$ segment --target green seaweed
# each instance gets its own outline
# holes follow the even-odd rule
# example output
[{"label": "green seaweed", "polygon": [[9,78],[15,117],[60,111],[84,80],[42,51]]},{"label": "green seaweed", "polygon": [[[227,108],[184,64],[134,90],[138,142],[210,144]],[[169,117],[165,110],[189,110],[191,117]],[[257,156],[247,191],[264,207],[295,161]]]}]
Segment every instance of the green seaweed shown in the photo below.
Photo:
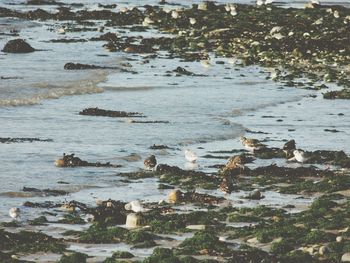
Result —
[{"label": "green seaweed", "polygon": [[87,258],[88,258],[88,255],[82,253],[76,252],[75,252],[68,254],[64,254],[58,262],[61,263],[77,263],[77,262],[81,263],[85,263]]},{"label": "green seaweed", "polygon": [[203,250],[207,250],[209,254],[224,253],[228,253],[229,250],[227,246],[224,242],[220,241],[219,240],[219,239],[213,231],[199,231],[195,233],[193,237],[185,239],[179,246],[181,253],[186,254],[197,254],[201,251]]}]

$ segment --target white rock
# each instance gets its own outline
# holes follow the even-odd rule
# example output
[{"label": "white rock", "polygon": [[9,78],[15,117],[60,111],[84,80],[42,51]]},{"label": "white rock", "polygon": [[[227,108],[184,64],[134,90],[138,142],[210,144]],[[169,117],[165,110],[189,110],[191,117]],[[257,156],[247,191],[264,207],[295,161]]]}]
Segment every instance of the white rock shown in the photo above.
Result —
[{"label": "white rock", "polygon": [[186,226],[187,229],[194,230],[205,230],[206,228],[206,226],[204,225],[190,225]]},{"label": "white rock", "polygon": [[346,252],[348,253],[343,254],[341,258],[341,262],[350,262],[350,252]]},{"label": "white rock", "polygon": [[132,214],[128,214],[126,220],[126,228],[136,228],[142,226],[143,217],[139,214],[131,213]]},{"label": "white rock", "polygon": [[206,11],[207,9],[207,4],[205,3],[199,3],[198,6],[198,10]]}]

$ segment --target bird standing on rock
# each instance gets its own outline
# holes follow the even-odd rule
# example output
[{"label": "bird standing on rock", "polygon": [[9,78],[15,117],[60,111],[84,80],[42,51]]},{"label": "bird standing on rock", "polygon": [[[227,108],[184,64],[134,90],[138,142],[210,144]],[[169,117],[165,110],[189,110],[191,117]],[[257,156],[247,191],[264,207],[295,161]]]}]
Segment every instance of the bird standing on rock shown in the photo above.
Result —
[{"label": "bird standing on rock", "polygon": [[225,169],[232,169],[240,167],[238,168],[244,168],[244,162],[241,156],[237,155],[236,156],[230,157],[227,162],[225,166]]},{"label": "bird standing on rock", "polygon": [[11,218],[15,220],[18,219],[18,218],[20,214],[20,209],[16,207],[12,207],[14,208],[9,209],[9,214]]},{"label": "bird standing on rock", "polygon": [[293,151],[294,157],[288,160],[292,161],[295,160],[298,162],[302,163],[306,162],[309,158],[306,153],[306,152],[302,150],[298,150],[298,149]]},{"label": "bird standing on rock", "polygon": [[192,151],[187,149],[186,151],[185,149],[185,157],[187,161],[194,163],[197,161],[198,157],[196,153]]},{"label": "bird standing on rock", "polygon": [[150,156],[144,160],[144,164],[145,168],[149,170],[153,170],[156,166],[157,165],[157,161],[154,155],[152,155]]},{"label": "bird standing on rock", "polygon": [[230,194],[234,189],[233,185],[233,181],[232,181],[231,177],[224,177],[220,185],[220,190],[223,192],[227,194]]},{"label": "bird standing on rock", "polygon": [[266,145],[261,143],[259,140],[255,139],[248,138],[241,136],[240,138],[240,142],[241,140],[243,146],[249,151],[254,152],[256,150],[258,150],[266,146]]},{"label": "bird standing on rock", "polygon": [[136,213],[140,212],[144,212],[149,210],[145,208],[144,208],[142,204],[139,200],[136,200],[132,201],[125,205],[125,209],[128,210],[130,210]]}]

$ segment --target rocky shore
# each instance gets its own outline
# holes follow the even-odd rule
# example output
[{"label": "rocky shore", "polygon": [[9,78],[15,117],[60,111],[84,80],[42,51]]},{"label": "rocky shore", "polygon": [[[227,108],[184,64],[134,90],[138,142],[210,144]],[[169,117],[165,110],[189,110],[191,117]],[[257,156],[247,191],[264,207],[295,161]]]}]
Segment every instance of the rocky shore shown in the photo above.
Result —
[{"label": "rocky shore", "polygon": [[[318,150],[312,151],[297,149],[294,141],[283,140],[278,147],[269,145],[269,140],[263,142],[244,137],[243,146],[249,146],[253,150],[233,149],[229,151],[219,150],[198,158],[213,158],[218,162],[210,169],[196,169],[195,160],[191,164],[195,169],[185,170],[177,166],[161,163],[147,170],[136,170],[132,172],[115,172],[114,176],[125,183],[134,184],[153,179],[159,189],[165,189],[164,196],[156,202],[145,202],[142,197],[129,203],[118,200],[97,200],[95,205],[73,200],[62,202],[47,200],[40,202],[25,201],[21,207],[10,210],[9,221],[0,223],[0,262],[7,262],[155,262],[315,262],[350,262],[350,157],[343,151]],[[211,56],[227,58],[238,67],[257,65],[270,69],[270,79],[289,87],[324,90],[323,99],[350,99],[350,93],[350,9],[339,6],[308,5],[306,9],[280,8],[270,4],[259,6],[238,4],[220,5],[209,1],[186,8],[165,8],[161,5],[114,11],[115,5],[100,5],[103,10],[72,10],[73,6],[51,1],[30,1],[30,4],[50,4],[58,6],[57,12],[49,12],[39,8],[31,11],[20,11],[0,7],[0,17],[6,17],[47,21],[72,21],[71,25],[63,30],[95,30],[102,33],[98,39],[106,42],[101,47],[113,52],[145,54],[144,60],[156,59],[164,50],[166,59],[179,58],[184,61],[201,61],[204,67],[212,67]],[[118,118],[143,118],[129,122],[144,124],[171,124],[167,121],[145,120],[143,113],[100,109],[96,107],[83,109],[78,115],[99,116]],[[84,161],[73,154],[64,155],[55,166],[75,169],[108,167],[119,168],[117,164]],[[153,29],[172,35],[157,37],[120,36],[106,31],[113,26],[127,26],[137,33]],[[69,196],[69,191],[24,187],[20,193],[43,197]],[[2,51],[10,53],[37,52],[26,40],[8,41]],[[109,67],[86,64],[75,61],[61,66],[68,70],[117,69]],[[41,142],[53,142],[57,139],[21,138],[0,138],[2,143]],[[194,76],[206,77],[179,67],[167,73],[190,78]],[[37,218],[24,219],[21,215],[21,209],[31,209],[37,212]],[[91,252],[97,247],[105,252],[112,246],[109,256],[96,256]],[[168,146],[159,144],[149,147],[153,151],[172,150]],[[328,83],[337,85],[341,90],[328,91]],[[282,202],[270,202],[270,195],[277,195]],[[94,21],[104,21],[104,28],[100,28]],[[81,29],[82,24],[88,24],[89,28]],[[267,165],[256,165],[263,161]]]}]

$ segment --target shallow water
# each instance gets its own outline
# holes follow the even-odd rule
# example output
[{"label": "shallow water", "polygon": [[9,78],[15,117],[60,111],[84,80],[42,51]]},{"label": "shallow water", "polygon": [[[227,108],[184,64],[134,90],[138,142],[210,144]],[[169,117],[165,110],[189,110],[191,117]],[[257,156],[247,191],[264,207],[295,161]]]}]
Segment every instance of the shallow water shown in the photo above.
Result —
[{"label": "shallow water", "polygon": [[[7,34],[11,28],[20,30],[20,36],[26,39],[36,48],[47,50],[23,55],[0,53],[0,77],[19,77],[19,79],[0,80],[0,137],[33,137],[53,139],[53,142],[13,143],[0,145],[0,177],[3,182],[0,186],[0,221],[9,220],[7,212],[10,207],[17,206],[28,200],[35,202],[50,200],[54,201],[73,200],[94,204],[97,199],[113,199],[125,201],[139,199],[149,202],[157,202],[165,198],[170,190],[159,190],[156,179],[148,179],[126,184],[118,172],[133,171],[143,168],[143,159],[151,154],[156,154],[158,162],[187,168],[183,152],[186,147],[196,151],[200,156],[197,170],[216,171],[207,166],[226,163],[226,159],[209,159],[200,157],[215,150],[229,150],[242,148],[237,138],[245,133],[245,128],[269,133],[246,136],[270,140],[268,144],[275,147],[283,145],[282,139],[295,139],[298,147],[308,150],[322,149],[350,151],[345,144],[349,137],[350,115],[347,101],[335,101],[323,100],[321,92],[285,87],[281,88],[281,84],[266,79],[269,75],[268,71],[254,66],[245,68],[229,64],[226,59],[216,58],[211,54],[211,68],[205,68],[199,63],[188,63],[161,58],[143,64],[143,56],[108,52],[101,47],[105,42],[63,43],[47,43],[49,39],[64,38],[89,38],[103,34],[98,32],[68,33],[63,36],[57,33],[60,22],[30,22],[0,18],[0,31]],[[295,212],[303,209],[312,199],[299,199],[293,195],[281,195],[275,192],[263,192],[266,198],[259,201],[241,199],[246,193],[234,193],[227,197],[234,205],[251,207],[261,204],[281,207],[291,203],[296,205]],[[170,122],[154,124],[130,123],[128,119],[84,116],[77,114],[86,107],[98,107],[106,109],[142,112],[146,116],[143,120]],[[107,162],[121,164],[123,168],[56,168],[53,161],[63,154],[73,152],[83,160]],[[110,71],[63,71],[63,65],[70,61],[75,62],[122,67],[127,61],[138,74],[116,70]],[[16,197],[16,192],[20,192],[24,186],[28,187],[60,189],[70,192],[68,196],[50,197]],[[115,248],[97,247],[92,248],[74,244],[73,249],[99,256],[110,255]],[[205,76],[189,77],[166,76],[166,72],[174,70],[178,66]],[[37,216],[42,210],[38,209],[23,208],[22,220],[26,220]],[[172,148],[165,150],[149,150],[152,144],[165,144]],[[0,48],[13,37],[0,34]],[[97,8],[96,0],[83,1],[91,8]],[[142,1],[129,1],[121,4],[141,5]],[[336,129],[340,131],[335,136],[324,129]],[[253,165],[270,165],[271,160],[266,160]],[[140,157],[132,161],[127,157],[133,154]],[[35,8],[37,7],[10,6],[17,9]],[[8,6],[9,1],[0,0],[1,6]],[[152,250],[140,251],[140,255],[148,255]],[[279,164],[286,165],[284,160],[272,160]],[[222,196],[217,190],[206,193]],[[302,1],[294,2],[289,5],[304,5]],[[115,28],[111,31],[121,33],[121,29]],[[106,5],[114,1],[103,1]],[[215,64],[219,60],[225,64]],[[55,7],[42,7],[50,10]],[[142,34],[155,34],[151,31]],[[308,95],[316,95],[315,99]]]}]

